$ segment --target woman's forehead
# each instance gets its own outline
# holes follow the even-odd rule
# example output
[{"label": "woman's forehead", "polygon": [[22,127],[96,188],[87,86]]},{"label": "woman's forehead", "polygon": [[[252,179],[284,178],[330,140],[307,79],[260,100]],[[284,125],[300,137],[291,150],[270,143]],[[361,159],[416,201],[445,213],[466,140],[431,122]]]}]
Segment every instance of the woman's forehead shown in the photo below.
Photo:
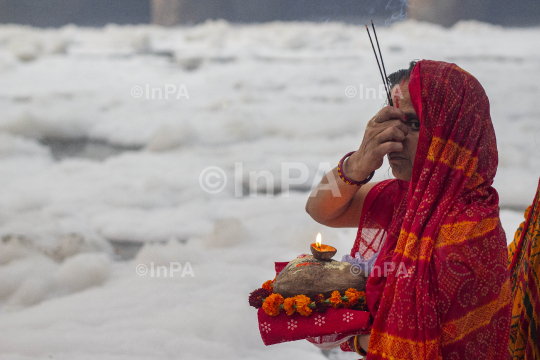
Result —
[{"label": "woman's forehead", "polygon": [[408,87],[408,81],[403,82],[394,86],[391,91],[392,97],[396,106],[406,113],[410,113],[415,114],[414,106],[413,106],[410,95]]}]

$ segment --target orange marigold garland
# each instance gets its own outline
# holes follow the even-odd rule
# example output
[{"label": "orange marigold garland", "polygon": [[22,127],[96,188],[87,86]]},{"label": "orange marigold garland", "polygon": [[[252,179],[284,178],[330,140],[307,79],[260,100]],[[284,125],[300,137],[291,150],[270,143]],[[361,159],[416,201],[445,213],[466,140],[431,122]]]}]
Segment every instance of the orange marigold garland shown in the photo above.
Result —
[{"label": "orange marigold garland", "polygon": [[311,302],[310,298],[304,295],[297,295],[295,303],[297,312],[304,316],[308,316],[310,315],[312,311],[310,308]]},{"label": "orange marigold garland", "polygon": [[281,306],[284,302],[284,298],[279,294],[270,294],[265,300],[262,306],[263,309],[267,315],[271,316],[275,316],[279,315],[281,308]]},{"label": "orange marigold garland", "polygon": [[250,306],[252,306],[258,309],[258,308],[262,307],[264,299],[271,295],[271,291],[264,289],[260,288],[252,292],[249,297],[249,302]]},{"label": "orange marigold garland", "polygon": [[287,314],[288,315],[290,316],[291,315],[296,311],[295,306],[296,297],[291,297],[293,298],[286,298],[284,301],[283,307]]},{"label": "orange marigold garland", "polygon": [[265,313],[271,316],[278,316],[282,308],[290,316],[297,312],[303,316],[307,316],[311,315],[313,310],[322,313],[330,306],[337,308],[341,307],[367,311],[365,296],[365,292],[350,288],[345,291],[345,295],[342,297],[339,291],[334,291],[329,299],[325,299],[323,294],[316,295],[313,302],[308,296],[300,295],[284,299],[280,294],[273,293],[273,285],[274,281],[269,280],[264,283],[262,288],[258,289],[250,294],[249,302],[251,306],[258,308],[262,306]]},{"label": "orange marigold garland", "polygon": [[262,286],[263,289],[266,289],[272,292],[273,292],[273,281],[271,280],[269,280],[265,282]]},{"label": "orange marigold garland", "polygon": [[340,292],[338,291],[334,291],[331,295],[330,299],[329,300],[330,304],[335,308],[338,308],[343,303]]}]

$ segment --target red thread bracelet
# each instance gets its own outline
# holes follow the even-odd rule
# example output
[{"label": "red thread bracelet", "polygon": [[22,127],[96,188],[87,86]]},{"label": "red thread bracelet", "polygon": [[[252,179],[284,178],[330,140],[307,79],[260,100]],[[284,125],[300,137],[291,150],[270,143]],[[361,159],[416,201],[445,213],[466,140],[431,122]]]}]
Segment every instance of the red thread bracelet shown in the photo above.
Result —
[{"label": "red thread bracelet", "polygon": [[352,151],[347,154],[342,158],[338,164],[337,170],[339,176],[346,184],[350,185],[359,186],[363,185],[367,183],[373,178],[375,171],[372,172],[365,180],[361,181],[356,181],[349,178],[345,175],[343,168],[343,164],[345,160],[355,152],[356,151]]}]

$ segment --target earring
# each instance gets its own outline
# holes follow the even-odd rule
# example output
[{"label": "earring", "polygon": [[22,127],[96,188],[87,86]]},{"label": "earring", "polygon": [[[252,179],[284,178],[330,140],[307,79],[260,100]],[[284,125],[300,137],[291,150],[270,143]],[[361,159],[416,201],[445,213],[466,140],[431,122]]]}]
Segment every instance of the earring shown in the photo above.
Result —
[{"label": "earring", "polygon": [[403,190],[408,190],[408,187],[403,187],[400,182],[401,180],[398,179],[398,186]]}]

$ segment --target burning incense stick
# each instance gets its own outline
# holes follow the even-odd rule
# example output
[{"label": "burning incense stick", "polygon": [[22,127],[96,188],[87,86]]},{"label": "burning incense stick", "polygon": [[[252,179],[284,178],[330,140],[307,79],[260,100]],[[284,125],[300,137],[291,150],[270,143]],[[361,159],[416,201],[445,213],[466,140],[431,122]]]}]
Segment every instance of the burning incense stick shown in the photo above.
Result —
[{"label": "burning incense stick", "polygon": [[[376,58],[379,69],[383,82],[387,96],[388,102],[390,106],[393,106],[393,102],[391,96],[388,80],[380,48],[373,21],[371,21],[377,45],[379,51],[379,56],[378,57],[368,26],[366,24],[366,29]],[[382,68],[380,67],[382,62]],[[379,61],[379,57],[380,56],[380,63]]]}]

